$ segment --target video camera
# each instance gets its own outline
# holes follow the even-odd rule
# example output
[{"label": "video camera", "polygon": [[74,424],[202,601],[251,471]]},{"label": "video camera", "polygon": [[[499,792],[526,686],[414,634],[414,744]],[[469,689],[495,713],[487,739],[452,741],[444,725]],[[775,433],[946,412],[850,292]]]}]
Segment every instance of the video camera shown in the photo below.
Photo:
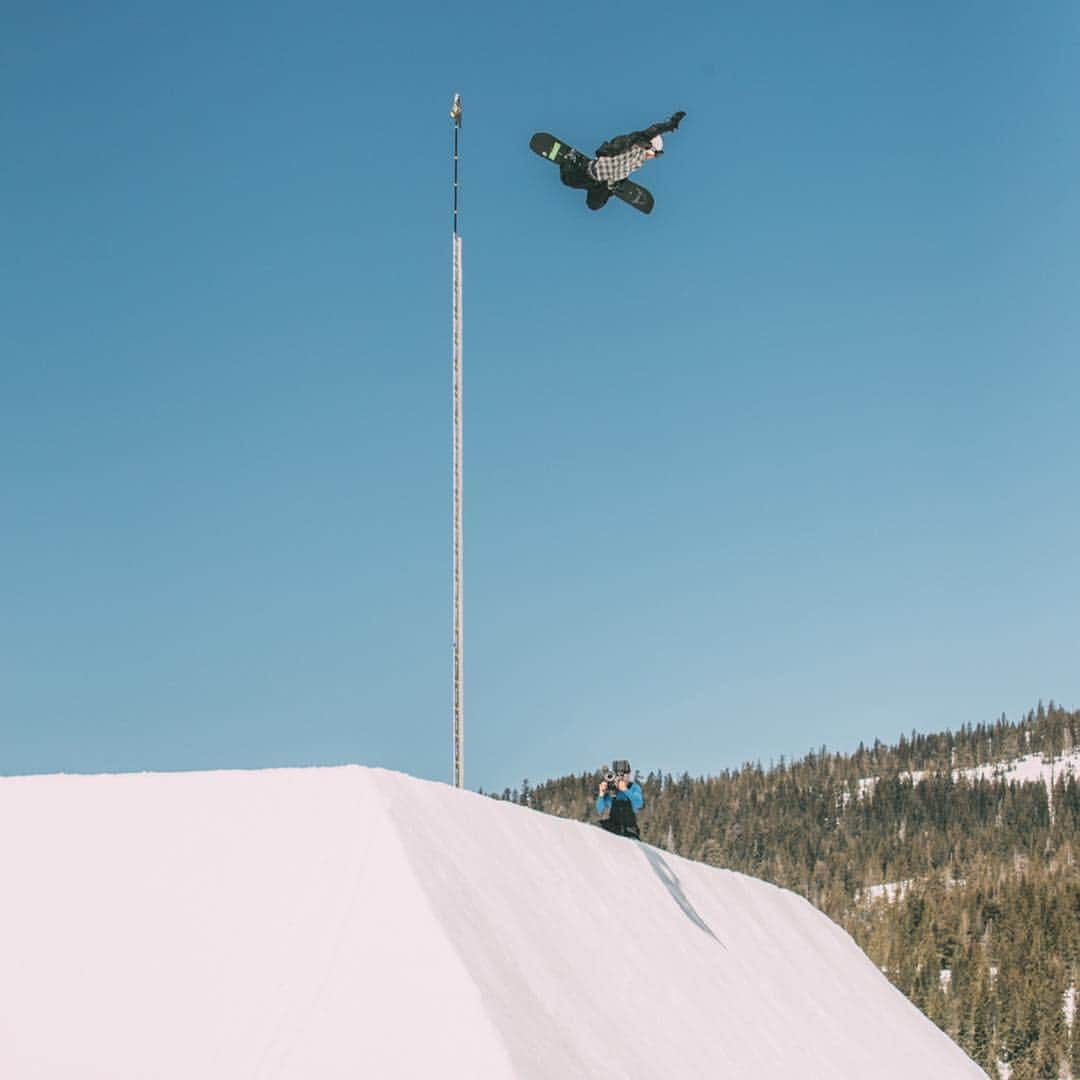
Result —
[{"label": "video camera", "polygon": [[624,776],[629,777],[631,772],[630,763],[625,760],[614,760],[611,767],[612,768],[603,770],[603,779],[610,787],[614,788],[620,778]]}]

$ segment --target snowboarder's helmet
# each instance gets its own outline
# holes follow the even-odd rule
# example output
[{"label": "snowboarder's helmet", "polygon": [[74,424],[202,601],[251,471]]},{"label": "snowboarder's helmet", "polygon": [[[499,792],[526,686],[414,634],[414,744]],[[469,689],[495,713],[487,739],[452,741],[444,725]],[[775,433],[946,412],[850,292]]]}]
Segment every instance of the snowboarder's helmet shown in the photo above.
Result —
[{"label": "snowboarder's helmet", "polygon": [[658,134],[650,140],[653,150],[657,153],[661,153],[663,150],[663,141],[662,136]]}]

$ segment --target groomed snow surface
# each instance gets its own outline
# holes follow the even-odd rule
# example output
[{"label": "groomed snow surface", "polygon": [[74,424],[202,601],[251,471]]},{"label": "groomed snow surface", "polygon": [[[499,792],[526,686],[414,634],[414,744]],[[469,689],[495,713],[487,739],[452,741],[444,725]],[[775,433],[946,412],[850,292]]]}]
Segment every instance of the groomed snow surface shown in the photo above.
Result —
[{"label": "groomed snow surface", "polygon": [[345,767],[272,771],[0,778],[0,1077],[29,1078],[372,1078],[669,1078],[921,1080],[984,1076],[972,1061],[886,981],[845,932],[793,893],[603,832],[450,787],[380,770]]}]

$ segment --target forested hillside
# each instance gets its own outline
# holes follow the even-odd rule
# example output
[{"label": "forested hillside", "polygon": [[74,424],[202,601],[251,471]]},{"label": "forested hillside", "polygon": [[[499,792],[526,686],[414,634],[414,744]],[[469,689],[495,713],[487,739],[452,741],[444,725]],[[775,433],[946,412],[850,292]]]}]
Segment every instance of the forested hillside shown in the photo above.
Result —
[{"label": "forested hillside", "polygon": [[[968,1051],[991,1076],[1080,1078],[1080,1024],[1072,1025],[1073,999],[1080,959],[1080,876],[1077,871],[1080,785],[1069,768],[1080,748],[1080,713],[1042,704],[1020,721],[961,727],[957,732],[901,737],[896,745],[861,746],[851,755],[818,750],[798,761],[747,765],[739,770],[701,778],[650,773],[640,778],[647,802],[640,819],[644,840],[688,857],[742,871],[799,892],[846,928],[894,983]],[[501,796],[549,813],[581,820],[592,819],[598,774],[588,773],[504,792]],[[1013,782],[996,776],[985,766],[1001,766],[1027,755],[1041,755],[1047,782]]]}]

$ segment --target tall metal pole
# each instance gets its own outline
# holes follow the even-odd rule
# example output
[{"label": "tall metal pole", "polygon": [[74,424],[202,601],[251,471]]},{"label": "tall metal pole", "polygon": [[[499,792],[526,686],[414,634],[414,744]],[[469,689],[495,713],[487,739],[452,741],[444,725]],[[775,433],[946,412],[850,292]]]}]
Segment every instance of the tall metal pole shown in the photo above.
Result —
[{"label": "tall metal pole", "polygon": [[454,127],[453,160],[453,358],[452,369],[453,455],[453,783],[455,787],[463,787],[463,617],[462,446],[462,249],[458,218],[459,198],[459,140],[462,118],[461,95],[455,93],[450,114]]}]

